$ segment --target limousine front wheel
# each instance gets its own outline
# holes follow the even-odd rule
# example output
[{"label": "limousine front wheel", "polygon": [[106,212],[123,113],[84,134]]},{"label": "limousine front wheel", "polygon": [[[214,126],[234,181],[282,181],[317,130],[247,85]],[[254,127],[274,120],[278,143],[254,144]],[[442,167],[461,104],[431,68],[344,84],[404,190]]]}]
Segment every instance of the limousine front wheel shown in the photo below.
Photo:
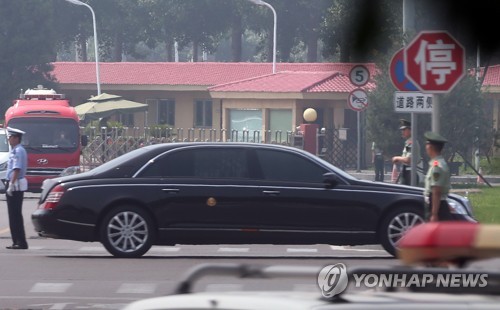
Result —
[{"label": "limousine front wheel", "polygon": [[153,243],[154,235],[153,223],[150,217],[146,212],[139,208],[134,206],[121,206],[110,211],[105,217],[102,223],[100,231],[101,241],[107,251],[116,257],[129,258],[139,257],[146,253],[151,247]]},{"label": "limousine front wheel", "polygon": [[405,207],[400,207],[388,213],[383,220],[380,226],[379,232],[380,242],[386,251],[395,256],[397,249],[397,243],[408,230],[418,224],[423,223],[423,215],[417,207],[409,206]]}]

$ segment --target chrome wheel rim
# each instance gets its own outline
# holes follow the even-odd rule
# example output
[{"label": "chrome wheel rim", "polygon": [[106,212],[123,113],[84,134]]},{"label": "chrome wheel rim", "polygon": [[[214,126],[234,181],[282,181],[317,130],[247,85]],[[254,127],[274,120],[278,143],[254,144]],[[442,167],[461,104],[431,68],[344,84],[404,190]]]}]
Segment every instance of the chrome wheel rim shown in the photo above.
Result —
[{"label": "chrome wheel rim", "polygon": [[148,226],[146,220],[138,214],[134,212],[127,211],[119,213],[112,217],[107,226],[107,236],[110,243],[114,248],[122,252],[133,252],[139,249],[147,242],[148,236]]},{"label": "chrome wheel rim", "polygon": [[405,212],[397,215],[391,221],[388,226],[387,235],[388,233],[388,238],[392,246],[396,247],[397,243],[406,232],[411,228],[418,224],[423,223],[423,219],[418,215],[414,213],[409,212]]}]

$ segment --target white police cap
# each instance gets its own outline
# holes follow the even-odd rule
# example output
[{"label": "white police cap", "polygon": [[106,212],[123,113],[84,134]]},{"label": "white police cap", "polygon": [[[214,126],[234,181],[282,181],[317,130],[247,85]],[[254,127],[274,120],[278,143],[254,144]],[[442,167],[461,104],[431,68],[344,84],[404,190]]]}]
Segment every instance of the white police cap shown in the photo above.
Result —
[{"label": "white police cap", "polygon": [[7,133],[9,137],[12,136],[21,136],[25,134],[25,132],[19,129],[14,128],[10,127],[5,128],[7,129]]}]

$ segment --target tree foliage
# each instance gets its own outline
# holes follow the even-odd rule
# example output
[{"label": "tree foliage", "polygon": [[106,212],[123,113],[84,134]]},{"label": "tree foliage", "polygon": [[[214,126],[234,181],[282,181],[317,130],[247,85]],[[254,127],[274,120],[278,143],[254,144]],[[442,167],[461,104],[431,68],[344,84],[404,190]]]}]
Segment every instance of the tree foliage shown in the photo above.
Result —
[{"label": "tree foliage", "polygon": [[21,89],[33,88],[38,84],[43,84],[47,87],[55,87],[48,73],[51,69],[49,63],[55,60],[57,35],[53,26],[54,16],[54,5],[53,1],[35,0],[13,1],[2,0],[0,4],[0,43],[0,84],[2,88],[0,95],[2,115],[10,105],[12,100],[17,97]]},{"label": "tree foliage", "polygon": [[450,141],[449,146],[449,152],[457,151],[470,159],[469,156],[476,147],[480,148],[483,154],[489,151],[493,137],[491,115],[486,114],[488,110],[487,103],[474,76],[466,75],[450,93],[443,96],[440,101],[441,109],[440,121],[442,134]]}]

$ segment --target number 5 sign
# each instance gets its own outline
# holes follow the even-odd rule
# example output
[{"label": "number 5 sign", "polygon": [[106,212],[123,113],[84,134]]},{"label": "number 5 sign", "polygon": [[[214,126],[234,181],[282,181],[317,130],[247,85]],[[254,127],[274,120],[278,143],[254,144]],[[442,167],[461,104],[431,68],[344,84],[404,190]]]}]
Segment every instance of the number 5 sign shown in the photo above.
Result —
[{"label": "number 5 sign", "polygon": [[351,70],[349,74],[350,80],[353,85],[360,87],[366,85],[369,81],[370,77],[370,73],[367,67],[362,65],[355,65]]}]

